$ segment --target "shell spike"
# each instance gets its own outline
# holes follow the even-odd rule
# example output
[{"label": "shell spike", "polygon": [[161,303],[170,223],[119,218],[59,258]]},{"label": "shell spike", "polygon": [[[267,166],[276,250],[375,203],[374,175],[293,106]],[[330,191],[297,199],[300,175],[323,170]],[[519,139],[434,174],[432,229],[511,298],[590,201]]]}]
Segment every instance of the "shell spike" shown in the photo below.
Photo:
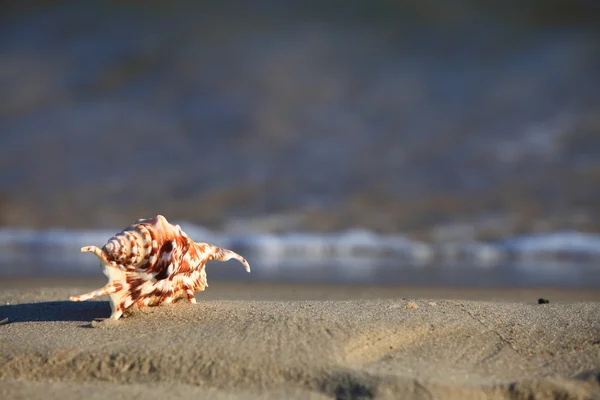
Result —
[{"label": "shell spike", "polygon": [[95,246],[84,246],[86,247],[82,247],[80,251],[83,253],[84,252],[90,252],[97,256],[101,261],[107,264],[111,264],[109,260],[107,259],[106,255],[103,251],[103,250]]},{"label": "shell spike", "polygon": [[221,261],[227,261],[231,259],[238,260],[245,268],[247,272],[251,272],[250,266],[246,259],[241,256],[233,251],[215,246],[211,246],[210,249],[212,250],[210,254],[214,260]]},{"label": "shell spike", "polygon": [[122,284],[117,282],[118,283],[112,283],[108,284],[104,287],[88,293],[82,295],[74,296],[70,296],[70,301],[79,302],[89,300],[98,297],[106,295],[115,293],[122,289]]}]

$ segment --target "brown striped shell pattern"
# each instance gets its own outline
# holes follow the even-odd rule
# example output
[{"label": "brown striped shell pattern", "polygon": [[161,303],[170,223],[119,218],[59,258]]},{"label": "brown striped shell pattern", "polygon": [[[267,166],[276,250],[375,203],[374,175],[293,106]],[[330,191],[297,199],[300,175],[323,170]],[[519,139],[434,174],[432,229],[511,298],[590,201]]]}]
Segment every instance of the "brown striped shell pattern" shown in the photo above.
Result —
[{"label": "brown striped shell pattern", "polygon": [[235,252],[206,243],[196,243],[177,225],[172,225],[161,215],[151,219],[140,220],[115,235],[101,248],[94,246],[83,247],[80,252],[90,252],[100,259],[104,273],[108,278],[108,283],[103,287],[86,294],[70,297],[70,301],[83,301],[108,294],[112,311],[111,319],[119,319],[125,311],[134,306],[141,307],[172,303],[173,301],[183,298],[192,304],[196,303],[194,293],[205,289],[207,285],[205,267],[207,262],[213,260],[224,261],[235,259],[242,263],[249,273],[250,267],[247,261]]}]

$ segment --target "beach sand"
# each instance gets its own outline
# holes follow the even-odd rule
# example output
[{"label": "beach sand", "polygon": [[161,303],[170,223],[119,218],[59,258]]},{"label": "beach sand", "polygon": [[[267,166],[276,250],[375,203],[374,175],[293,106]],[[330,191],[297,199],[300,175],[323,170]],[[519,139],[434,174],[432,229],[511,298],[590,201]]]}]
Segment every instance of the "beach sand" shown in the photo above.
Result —
[{"label": "beach sand", "polygon": [[[197,294],[198,305],[184,303],[138,310],[117,321],[103,319],[111,313],[106,300],[77,303],[65,301],[71,295],[80,294],[103,285],[103,280],[51,280],[3,279],[0,283],[0,319],[9,318],[8,324],[0,325],[0,398],[9,399],[204,398],[227,399],[275,398],[490,399],[600,398],[600,291],[544,288],[518,289],[483,289],[376,287],[211,282],[206,292]],[[538,297],[549,298],[550,304],[537,305]]]}]

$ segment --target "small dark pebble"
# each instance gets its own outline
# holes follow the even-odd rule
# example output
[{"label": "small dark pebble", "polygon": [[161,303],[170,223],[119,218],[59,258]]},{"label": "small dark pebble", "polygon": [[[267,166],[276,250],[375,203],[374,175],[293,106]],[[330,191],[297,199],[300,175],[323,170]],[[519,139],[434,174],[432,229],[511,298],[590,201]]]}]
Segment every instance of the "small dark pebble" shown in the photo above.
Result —
[{"label": "small dark pebble", "polygon": [[4,319],[0,321],[0,325],[8,324],[9,323],[9,319],[7,318]]},{"label": "small dark pebble", "polygon": [[539,298],[538,300],[538,304],[548,304],[551,302],[547,299],[543,298]]}]

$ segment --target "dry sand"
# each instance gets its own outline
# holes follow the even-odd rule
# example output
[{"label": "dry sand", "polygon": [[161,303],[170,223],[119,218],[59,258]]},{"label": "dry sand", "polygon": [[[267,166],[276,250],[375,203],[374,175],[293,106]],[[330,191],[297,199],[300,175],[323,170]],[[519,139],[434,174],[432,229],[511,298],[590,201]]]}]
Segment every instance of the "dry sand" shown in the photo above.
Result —
[{"label": "dry sand", "polygon": [[[10,323],[0,326],[0,399],[85,399],[152,398],[347,398],[456,399],[489,398],[493,399],[600,398],[600,291],[553,289],[459,289],[257,284],[212,282],[207,291],[198,295],[199,305],[180,304],[139,310],[118,321],[104,320],[111,312],[106,301],[75,303],[65,301],[70,295],[82,293],[99,286],[104,281],[41,281],[5,279],[0,283],[0,320],[7,317]],[[550,298],[551,304],[537,305],[537,297]]]}]

